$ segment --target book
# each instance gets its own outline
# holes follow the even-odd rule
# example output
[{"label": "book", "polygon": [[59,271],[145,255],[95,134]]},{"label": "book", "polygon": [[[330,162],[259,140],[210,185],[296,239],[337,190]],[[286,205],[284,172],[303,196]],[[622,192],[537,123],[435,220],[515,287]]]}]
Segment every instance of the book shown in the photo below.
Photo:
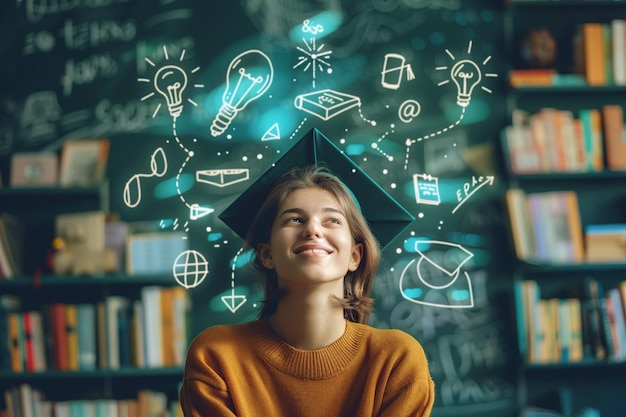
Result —
[{"label": "book", "polygon": [[107,220],[105,224],[105,248],[110,250],[115,254],[117,261],[117,271],[124,271],[125,269],[124,263],[125,259],[126,245],[129,231],[129,227],[127,223],[119,220]]},{"label": "book", "polygon": [[509,171],[516,174],[537,173],[542,171],[541,161],[541,157],[535,146],[531,129],[528,122],[528,113],[519,109],[514,109],[512,117],[513,121],[512,125],[505,127],[502,133],[501,139],[507,160]]},{"label": "book", "polygon": [[182,232],[156,232],[154,233],[131,233],[128,237],[127,243],[126,264],[126,270],[128,274],[154,274],[172,272],[174,263],[179,254],[180,254],[188,249],[188,242],[186,233]]},{"label": "book", "polygon": [[529,260],[536,256],[536,251],[533,230],[527,203],[526,198],[526,193],[521,189],[515,188],[511,188],[505,191],[505,200],[509,222],[509,228],[511,235],[515,252],[518,258],[522,260]]},{"label": "book", "polygon": [[25,370],[24,361],[25,352],[23,347],[22,324],[22,317],[20,312],[10,312],[7,317],[8,325],[8,333],[11,367],[11,372],[21,372]]},{"label": "book", "polygon": [[620,262],[626,260],[626,224],[606,224],[602,225],[596,224],[585,225],[584,233],[585,237],[585,257],[587,261],[594,262]]},{"label": "book", "polygon": [[159,367],[163,365],[163,352],[161,314],[161,308],[160,293],[163,287],[157,286],[146,286],[141,288],[141,297],[144,313],[143,319],[144,327],[143,335],[145,350],[145,363],[146,367]]},{"label": "book", "polygon": [[625,27],[625,21],[622,19],[614,19],[610,21],[611,33],[611,47],[612,61],[613,81],[615,85],[626,85],[626,45],[625,38],[626,34]]},{"label": "book", "polygon": [[185,288],[178,286],[171,288],[174,294],[173,298],[174,308],[174,333],[173,337],[174,351],[174,364],[180,366],[184,365],[188,346],[189,338],[191,331],[190,327],[191,321],[191,299],[188,292]]},{"label": "book", "polygon": [[558,327],[559,349],[560,347],[559,355],[561,362],[571,362],[570,352],[572,343],[572,326],[570,322],[571,317],[569,309],[568,299],[559,298],[561,299],[557,299],[557,306],[556,306],[558,317]]},{"label": "book", "polygon": [[524,305],[525,317],[526,315],[528,348],[527,361],[533,363],[541,361],[541,354],[542,336],[541,321],[538,309],[539,300],[541,299],[541,291],[536,281],[532,280],[525,280],[524,288],[525,300]]},{"label": "book", "polygon": [[23,328],[23,352],[25,356],[26,371],[31,372],[35,372],[35,361],[34,348],[32,338],[33,338],[32,333],[33,333],[32,328],[31,315],[31,311],[26,311],[21,314],[21,321]]},{"label": "book", "polygon": [[30,311],[31,339],[33,348],[34,372],[40,372],[48,370],[46,351],[45,326],[42,311]]},{"label": "book", "polygon": [[144,313],[142,300],[134,300],[132,307],[132,314],[130,334],[131,336],[131,359],[133,364],[138,367],[145,367],[145,359],[144,322]]},{"label": "book", "polygon": [[119,359],[119,363],[120,367],[127,367],[132,365],[131,352],[131,338],[130,329],[131,303],[129,299],[126,299],[122,308],[118,309],[117,314],[118,339]]},{"label": "book", "polygon": [[624,119],[622,105],[612,104],[608,104],[601,107],[602,114],[606,162],[606,167],[611,170],[626,170],[626,141],[624,137]]},{"label": "book", "polygon": [[579,112],[579,119],[581,120],[583,135],[583,139],[586,158],[586,163],[587,171],[600,171],[604,169],[604,140],[602,126],[602,117],[599,109],[581,109]]},{"label": "book", "polygon": [[107,315],[105,303],[103,300],[96,303],[97,338],[98,367],[101,369],[108,369],[108,354],[107,327]]},{"label": "book", "polygon": [[[120,316],[127,313],[125,312],[129,307],[129,299],[123,296],[112,295],[105,298],[106,323],[107,365],[109,369],[119,369],[121,366],[121,349],[122,345],[120,341]],[[125,329],[127,332],[127,322]]]},{"label": "book", "polygon": [[619,287],[614,287],[609,290],[608,295],[611,300],[611,304],[613,309],[615,328],[618,350],[618,354],[616,354],[616,360],[622,360],[626,359],[626,306]]},{"label": "book", "polygon": [[295,107],[319,118],[326,121],[350,109],[361,105],[360,98],[356,96],[328,89],[327,89],[299,95],[295,98],[294,103]]},{"label": "book", "polygon": [[597,359],[607,359],[609,355],[604,323],[605,318],[602,312],[601,302],[602,296],[601,284],[595,278],[586,277],[584,280],[584,296],[585,296],[583,308],[584,308],[583,315],[587,329],[587,333],[583,336],[587,338],[588,348],[589,352],[586,353],[591,357]]},{"label": "book", "polygon": [[77,322],[78,344],[78,364],[80,370],[94,370],[97,366],[97,334],[96,305],[88,303],[76,304],[78,324]]},{"label": "book", "polygon": [[567,298],[566,302],[568,306],[569,318],[568,322],[570,327],[569,338],[569,362],[577,362],[582,361],[584,357],[583,346],[581,300],[578,298]]},{"label": "book", "polygon": [[65,333],[67,348],[67,352],[68,370],[73,371],[79,370],[79,351],[78,328],[78,315],[77,306],[74,304],[65,304]]},{"label": "book", "polygon": [[54,359],[55,369],[62,371],[66,371],[70,369],[68,348],[68,340],[66,330],[66,322],[65,303],[52,303],[48,309],[50,316],[51,331],[52,333],[55,349],[54,353],[55,355]]},{"label": "book", "polygon": [[604,85],[614,85],[613,65],[612,36],[612,29],[610,23],[602,23],[603,56],[604,60],[603,66],[605,73],[605,81]]},{"label": "book", "polygon": [[23,269],[22,265],[24,245],[24,225],[18,217],[8,212],[2,212],[0,215],[0,271],[5,278],[12,278],[23,274]]},{"label": "book", "polygon": [[21,300],[18,296],[12,295],[0,295],[0,335],[2,335],[2,339],[0,339],[0,369],[5,370],[11,370],[11,340],[9,328],[9,313],[17,313],[21,311]]},{"label": "book", "polygon": [[574,72],[579,73],[584,75],[588,84],[594,86],[606,85],[606,73],[605,66],[606,62],[605,53],[603,23],[587,22],[576,26],[572,42],[573,42]]},{"label": "book", "polygon": [[536,86],[551,86],[553,83],[553,78],[557,73],[556,69],[550,68],[539,68],[535,69],[514,69],[509,72],[509,85],[514,88]]},{"label": "book", "polygon": [[544,261],[550,261],[551,257],[548,242],[547,234],[548,227],[546,223],[547,219],[543,194],[539,193],[526,194],[526,198],[530,215],[532,222],[535,252],[537,259]]},{"label": "book", "polygon": [[576,191],[562,191],[556,193],[556,198],[567,219],[567,239],[569,242],[570,251],[568,251],[569,256],[566,261],[581,262],[584,260],[584,240],[583,229],[578,198]]},{"label": "book", "polygon": [[62,187],[87,187],[97,185],[103,181],[109,154],[110,141],[105,138],[91,139],[65,140],[61,149],[59,173],[59,185]]},{"label": "book", "polygon": [[15,273],[12,268],[12,267],[8,252],[6,251],[5,246],[0,239],[0,279],[11,279],[14,277]]},{"label": "book", "polygon": [[579,262],[584,261],[584,243],[583,232],[577,195],[574,191],[551,191],[527,194],[527,200],[529,204],[531,216],[533,220],[535,245],[538,258],[545,261],[558,263]]},{"label": "book", "polygon": [[174,339],[174,294],[171,288],[163,288],[160,292],[160,313],[162,356],[161,360],[162,366],[173,366],[176,362],[176,357]]}]

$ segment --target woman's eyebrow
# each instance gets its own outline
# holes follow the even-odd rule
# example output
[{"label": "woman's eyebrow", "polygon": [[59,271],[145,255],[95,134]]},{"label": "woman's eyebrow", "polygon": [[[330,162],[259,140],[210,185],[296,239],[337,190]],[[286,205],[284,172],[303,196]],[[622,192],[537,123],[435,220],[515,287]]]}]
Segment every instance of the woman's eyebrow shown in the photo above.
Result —
[{"label": "woman's eyebrow", "polygon": [[[297,214],[301,215],[306,213],[306,211],[301,208],[296,207],[292,208],[288,208],[284,210],[280,213],[280,217],[286,214]],[[323,207],[322,212],[327,213],[329,212],[334,213],[341,214],[339,215],[345,216],[343,212],[339,209],[332,207]]]}]

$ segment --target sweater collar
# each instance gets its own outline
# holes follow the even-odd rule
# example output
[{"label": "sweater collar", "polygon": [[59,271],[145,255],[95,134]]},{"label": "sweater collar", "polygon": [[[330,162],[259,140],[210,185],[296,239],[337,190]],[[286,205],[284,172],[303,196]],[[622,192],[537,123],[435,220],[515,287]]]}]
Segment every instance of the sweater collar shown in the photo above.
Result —
[{"label": "sweater collar", "polygon": [[326,347],[311,351],[298,349],[284,342],[272,329],[268,319],[262,319],[257,322],[256,342],[257,350],[267,363],[283,372],[300,379],[317,380],[331,378],[345,369],[355,358],[364,340],[366,333],[363,326],[347,321],[345,332],[338,340]]}]

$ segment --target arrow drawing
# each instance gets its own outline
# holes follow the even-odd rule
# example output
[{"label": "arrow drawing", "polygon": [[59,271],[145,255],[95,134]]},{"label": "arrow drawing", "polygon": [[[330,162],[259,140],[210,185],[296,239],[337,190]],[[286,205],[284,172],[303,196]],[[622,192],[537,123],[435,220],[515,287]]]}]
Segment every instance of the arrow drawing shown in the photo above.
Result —
[{"label": "arrow drawing", "polygon": [[487,176],[485,181],[484,181],[462,199],[452,211],[452,215],[453,214],[459,209],[462,204],[466,201],[476,192],[481,188],[487,184],[492,185],[494,181],[495,176]]},{"label": "arrow drawing", "polygon": [[235,292],[235,271],[238,257],[244,248],[240,248],[233,260],[231,270],[231,294],[226,296],[222,296],[221,299],[222,301],[231,312],[234,313],[247,301],[247,297],[244,295],[237,295]]}]

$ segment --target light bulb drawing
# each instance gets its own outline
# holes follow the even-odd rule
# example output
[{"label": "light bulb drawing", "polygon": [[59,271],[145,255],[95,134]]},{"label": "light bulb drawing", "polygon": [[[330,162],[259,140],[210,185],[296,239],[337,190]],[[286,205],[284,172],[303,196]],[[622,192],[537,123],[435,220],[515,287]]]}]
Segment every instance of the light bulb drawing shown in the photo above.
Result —
[{"label": "light bulb drawing", "polygon": [[[455,85],[457,90],[457,105],[463,108],[469,106],[471,98],[475,88],[480,84],[484,77],[497,77],[497,74],[493,73],[483,72],[478,64],[474,61],[470,59],[464,59],[455,63],[450,70],[450,78]],[[456,60],[456,58],[447,48],[445,52],[451,59]],[[473,42],[469,41],[467,53],[471,54]],[[491,60],[490,55],[481,62],[483,66]],[[448,70],[448,66],[436,67],[436,70]],[[493,92],[481,84],[481,89],[489,93]],[[447,84],[451,81],[448,79],[439,83],[439,86]]]},{"label": "light bulb drawing", "polygon": [[180,67],[173,65],[166,65],[158,70],[154,79],[155,90],[165,98],[168,110],[171,116],[175,118],[181,115],[183,107],[182,95],[187,86],[187,75]]},{"label": "light bulb drawing", "polygon": [[[182,114],[183,106],[183,94],[186,90],[188,86],[188,77],[186,72],[180,66],[168,64],[157,70],[153,80],[146,78],[138,78],[139,82],[149,83],[153,84],[155,91],[165,98],[169,114],[175,119]],[[156,95],[156,92],[151,92],[140,99],[144,101]],[[160,102],[151,116],[155,118],[161,107]],[[165,60],[169,60],[169,55],[165,46],[163,48]],[[143,59],[152,67],[156,67],[156,64],[147,58]],[[205,85],[199,84],[193,84],[193,88],[201,88]],[[183,61],[185,53],[184,49],[180,56],[179,61]],[[188,98],[186,101],[195,106],[198,104]],[[200,67],[196,67],[191,72],[192,74],[198,71]]]},{"label": "light bulb drawing", "polygon": [[472,92],[482,79],[482,75],[480,69],[476,63],[470,60],[465,59],[458,62],[453,66],[450,72],[451,78],[457,88],[457,105],[463,107],[467,107],[470,102]]},{"label": "light bulb drawing", "polygon": [[210,129],[212,136],[216,137],[222,134],[230,125],[232,121],[237,115],[241,111],[252,101],[257,99],[267,91],[272,83],[274,72],[272,62],[266,54],[258,50],[248,50],[235,57],[231,62],[226,72],[226,86],[222,98],[222,105],[217,115],[213,121]]}]

